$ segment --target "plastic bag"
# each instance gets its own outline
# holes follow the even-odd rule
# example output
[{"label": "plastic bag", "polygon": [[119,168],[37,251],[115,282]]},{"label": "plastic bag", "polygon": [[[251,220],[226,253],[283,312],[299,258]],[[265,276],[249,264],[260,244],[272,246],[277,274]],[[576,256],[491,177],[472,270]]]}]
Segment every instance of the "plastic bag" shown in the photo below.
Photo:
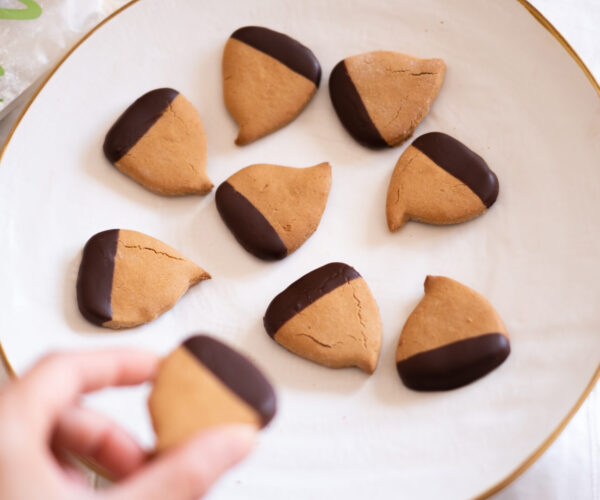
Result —
[{"label": "plastic bag", "polygon": [[128,0],[0,0],[0,120],[9,112],[23,92],[47,73],[67,51],[75,43],[99,22],[122,5],[126,4]]}]

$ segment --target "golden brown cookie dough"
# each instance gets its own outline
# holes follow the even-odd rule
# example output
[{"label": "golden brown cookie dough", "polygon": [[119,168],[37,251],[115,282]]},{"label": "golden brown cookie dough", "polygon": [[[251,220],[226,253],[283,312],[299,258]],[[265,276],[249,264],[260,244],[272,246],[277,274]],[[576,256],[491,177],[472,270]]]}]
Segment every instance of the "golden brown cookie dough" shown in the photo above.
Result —
[{"label": "golden brown cookie dough", "polygon": [[231,176],[216,191],[216,204],[222,218],[243,247],[257,257],[268,260],[283,258],[293,252],[307,240],[317,228],[326,205],[331,185],[331,166],[326,162],[307,168],[297,168],[264,164],[257,164],[246,167]]},{"label": "golden brown cookie dough", "polygon": [[411,136],[417,126],[427,114],[441,87],[445,72],[445,62],[440,59],[421,59],[392,51],[376,51],[349,57],[339,62],[332,71],[329,82],[330,96],[335,109],[342,123],[350,134],[358,141],[368,146],[376,148],[399,145]]},{"label": "golden brown cookie dough", "polygon": [[162,451],[189,438],[202,429],[229,424],[247,424],[262,428],[270,422],[276,413],[276,397],[272,386],[261,372],[245,357],[231,348],[211,337],[204,335],[198,335],[188,339],[165,358],[159,367],[148,402],[153,425],[157,438],[156,450]]},{"label": "golden brown cookie dough", "polygon": [[402,380],[407,387],[417,390],[447,390],[465,385],[485,375],[497,367],[506,359],[510,352],[509,336],[501,318],[488,301],[478,293],[456,281],[442,276],[428,276],[425,281],[425,296],[410,315],[403,328],[396,353],[397,370]]},{"label": "golden brown cookie dough", "polygon": [[290,122],[303,110],[315,93],[320,82],[321,70],[319,63],[312,52],[295,40],[281,33],[261,27],[249,26],[236,30],[226,42],[222,62],[224,98],[227,109],[240,127],[236,141],[236,145],[245,145],[282,127]]},{"label": "golden brown cookie dough", "polygon": [[175,90],[163,87],[147,93],[134,102],[121,116],[109,131],[104,142],[104,154],[121,171],[151,191],[165,195],[207,194],[214,186],[206,174],[206,140],[204,130],[198,113],[191,103],[185,97]]},{"label": "golden brown cookie dough", "polygon": [[389,230],[393,232],[403,227],[406,222],[410,220],[439,225],[452,224],[467,221],[484,213],[496,200],[499,190],[498,178],[482,158],[457,140],[446,134],[438,132],[432,132],[419,137],[406,149],[397,162],[389,185],[386,204],[386,213]]},{"label": "golden brown cookie dough", "polygon": [[370,374],[374,372],[377,365],[382,339],[382,326],[378,307],[365,281],[355,269],[343,263],[330,263],[308,273],[292,284],[272,300],[264,316],[264,325],[267,332],[274,340],[292,352],[323,365],[334,368],[356,366]]},{"label": "golden brown cookie dough", "polygon": [[153,320],[174,306],[181,296],[193,285],[203,280],[210,279],[210,275],[171,247],[156,239],[139,232],[120,229],[114,229],[95,234],[85,245],[77,279],[77,296],[79,309],[85,318],[97,325],[115,329],[133,327]]}]

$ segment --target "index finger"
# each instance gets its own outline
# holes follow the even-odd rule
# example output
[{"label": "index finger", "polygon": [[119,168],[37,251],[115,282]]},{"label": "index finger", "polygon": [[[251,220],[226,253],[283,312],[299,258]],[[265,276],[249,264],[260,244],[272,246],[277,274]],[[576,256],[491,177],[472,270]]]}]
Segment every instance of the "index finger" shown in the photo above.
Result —
[{"label": "index finger", "polygon": [[58,354],[52,354],[45,357],[10,388],[15,397],[15,404],[22,405],[21,414],[26,416],[32,426],[30,430],[38,431],[47,435],[51,432],[58,417],[64,409],[72,405],[80,395],[110,386],[136,385],[151,379],[156,371],[159,359],[155,354],[135,349],[114,349],[101,351]]}]

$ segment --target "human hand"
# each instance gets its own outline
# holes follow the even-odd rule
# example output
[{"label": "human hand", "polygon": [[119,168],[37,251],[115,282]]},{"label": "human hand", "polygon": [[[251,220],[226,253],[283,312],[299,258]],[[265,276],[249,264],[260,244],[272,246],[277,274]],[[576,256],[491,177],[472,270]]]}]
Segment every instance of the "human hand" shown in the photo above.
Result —
[{"label": "human hand", "polygon": [[[5,387],[0,393],[0,499],[5,500],[43,499],[48,500],[165,500],[194,500],[202,496],[221,474],[245,457],[253,447],[255,431],[246,426],[228,426],[201,433],[184,444],[152,459],[126,431],[106,417],[80,405],[79,396],[110,386],[136,385],[151,379],[159,362],[157,356],[142,351],[119,349],[91,353],[55,354],[45,357],[20,379]],[[61,457],[61,449],[91,459],[113,476],[119,482],[106,490],[93,491],[85,482],[76,468]]]}]

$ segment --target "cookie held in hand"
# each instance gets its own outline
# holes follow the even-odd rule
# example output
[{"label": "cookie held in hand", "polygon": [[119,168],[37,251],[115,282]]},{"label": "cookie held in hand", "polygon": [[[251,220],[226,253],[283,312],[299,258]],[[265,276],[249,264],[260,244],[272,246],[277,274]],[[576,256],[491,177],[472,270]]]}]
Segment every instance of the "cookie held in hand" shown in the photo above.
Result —
[{"label": "cookie held in hand", "polygon": [[365,281],[355,269],[343,263],[330,263],[308,273],[293,283],[271,301],[263,319],[266,331],[274,340],[293,353],[328,367],[337,368],[356,366],[370,374],[374,372],[378,361],[382,338],[382,326],[378,307]]},{"label": "cookie held in hand", "polygon": [[403,227],[407,221],[412,220],[439,225],[460,223],[481,215],[496,201],[499,190],[499,183],[497,177],[482,158],[456,139],[442,132],[431,132],[418,137],[402,154],[395,167],[388,190],[386,205],[386,213],[389,230],[393,232]]},{"label": "cookie held in hand", "polygon": [[346,58],[338,63],[331,72],[329,83],[330,97],[340,120],[348,132],[359,142],[369,147],[376,148],[399,145],[411,136],[417,126],[427,114],[441,87],[445,72],[445,62],[440,59],[421,59],[392,51],[375,51]]},{"label": "cookie held in hand", "polygon": [[97,325],[115,329],[132,327],[149,322],[173,307],[190,286],[211,277],[208,273],[166,244],[150,236],[132,230],[114,229],[95,234],[85,245],[77,279],[77,298],[80,311],[86,319]]},{"label": "cookie held in hand", "polygon": [[108,132],[103,147],[105,155],[119,170],[151,191],[165,195],[207,194],[214,186],[206,174],[206,140],[204,130],[198,113],[191,103],[178,91],[168,88],[161,88],[146,93],[129,106]]},{"label": "cookie held in hand", "polygon": [[325,162],[309,168],[295,168],[276,165],[261,164],[251,165],[237,172],[220,185],[216,192],[216,205],[222,218],[240,244],[249,252],[261,259],[268,260],[281,259],[293,252],[305,242],[317,228],[326,205],[331,185],[331,166]]},{"label": "cookie held in hand", "polygon": [[510,344],[508,334],[501,318],[488,301],[475,291],[450,278],[439,276],[428,276],[425,281],[425,295],[406,321],[401,334],[396,354],[396,361],[398,373],[406,386],[412,389],[424,391],[447,390],[463,386],[485,375],[503,363],[510,353]]},{"label": "cookie held in hand", "polygon": [[148,403],[153,425],[157,438],[156,450],[160,451],[182,442],[202,429],[229,424],[247,424],[262,428],[270,422],[276,413],[276,396],[272,386],[259,369],[244,356],[228,346],[209,336],[198,335],[188,339],[165,358],[159,366]]},{"label": "cookie held in hand", "polygon": [[308,48],[286,35],[263,27],[249,26],[236,30],[226,42],[222,63],[224,98],[227,109],[239,126],[238,136],[235,142],[238,145],[245,145],[270,133],[288,124],[302,111],[316,92],[321,78],[321,69],[318,60]]}]

